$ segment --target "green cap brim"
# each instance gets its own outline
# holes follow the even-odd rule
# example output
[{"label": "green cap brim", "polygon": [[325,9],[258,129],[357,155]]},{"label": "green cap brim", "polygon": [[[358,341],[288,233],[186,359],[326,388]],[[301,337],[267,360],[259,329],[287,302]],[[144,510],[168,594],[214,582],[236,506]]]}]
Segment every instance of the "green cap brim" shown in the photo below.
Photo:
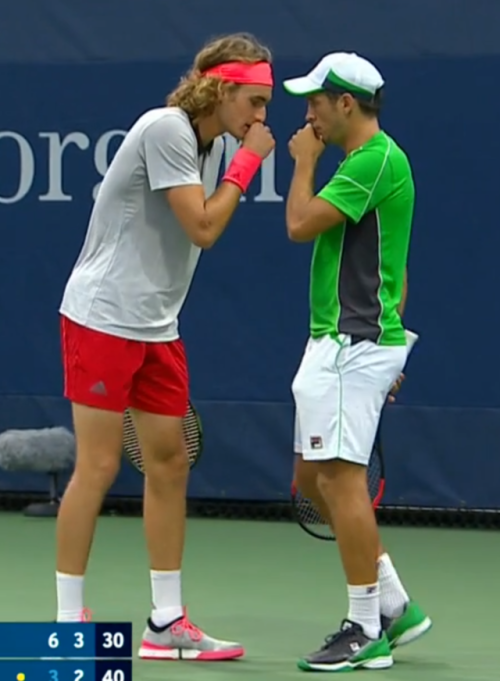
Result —
[{"label": "green cap brim", "polygon": [[309,78],[309,76],[304,76],[285,80],[283,83],[284,88],[289,94],[297,96],[307,96],[324,90]]}]

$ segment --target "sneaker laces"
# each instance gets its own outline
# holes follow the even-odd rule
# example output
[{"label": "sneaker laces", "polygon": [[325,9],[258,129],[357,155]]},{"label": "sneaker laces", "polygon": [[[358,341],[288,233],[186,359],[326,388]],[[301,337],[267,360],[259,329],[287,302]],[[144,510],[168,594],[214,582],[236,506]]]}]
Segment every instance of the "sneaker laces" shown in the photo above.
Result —
[{"label": "sneaker laces", "polygon": [[171,628],[172,633],[179,636],[185,633],[187,633],[193,642],[198,642],[202,640],[204,634],[199,628],[190,621],[187,615],[187,611],[185,608],[183,611],[183,617],[174,623]]},{"label": "sneaker laces", "polygon": [[324,650],[330,647],[331,645],[344,637],[349,634],[356,625],[351,622],[350,620],[344,619],[341,624],[340,630],[333,634],[327,636],[321,650]]}]

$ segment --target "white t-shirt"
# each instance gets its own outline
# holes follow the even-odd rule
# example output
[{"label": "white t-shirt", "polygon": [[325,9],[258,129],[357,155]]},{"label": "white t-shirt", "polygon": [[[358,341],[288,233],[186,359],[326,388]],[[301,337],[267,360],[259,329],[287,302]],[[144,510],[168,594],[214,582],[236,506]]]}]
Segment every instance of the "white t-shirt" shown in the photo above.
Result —
[{"label": "white t-shirt", "polygon": [[216,138],[209,154],[204,159],[199,155],[197,138],[186,114],[178,108],[163,107],[149,111],[140,117],[123,140],[105,176],[98,193],[83,246],[65,289],[60,312],[72,320],[87,327],[128,339],[157,342],[178,339],[178,316],[188,292],[202,250],[193,244],[171,210],[164,189],[186,185],[203,185],[207,199],[215,190],[224,147],[222,138]]}]

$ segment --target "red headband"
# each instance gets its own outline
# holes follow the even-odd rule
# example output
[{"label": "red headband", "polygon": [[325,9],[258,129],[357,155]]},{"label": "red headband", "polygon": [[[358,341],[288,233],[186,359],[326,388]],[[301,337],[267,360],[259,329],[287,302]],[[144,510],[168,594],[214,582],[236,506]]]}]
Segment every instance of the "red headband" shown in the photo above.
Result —
[{"label": "red headband", "polygon": [[272,70],[270,64],[266,62],[260,62],[251,64],[239,62],[229,62],[211,68],[203,72],[203,76],[217,77],[226,82],[230,82],[238,84],[261,85],[273,87],[274,84]]}]

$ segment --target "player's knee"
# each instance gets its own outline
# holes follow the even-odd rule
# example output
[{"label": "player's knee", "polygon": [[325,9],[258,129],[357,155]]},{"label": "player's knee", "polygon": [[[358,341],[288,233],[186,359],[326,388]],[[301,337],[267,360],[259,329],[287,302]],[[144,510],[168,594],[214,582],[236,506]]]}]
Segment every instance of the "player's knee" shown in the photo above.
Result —
[{"label": "player's knee", "polygon": [[91,456],[87,457],[80,449],[73,477],[77,481],[87,486],[91,486],[95,490],[99,489],[105,492],[111,487],[119,473],[121,458],[113,451],[103,450],[99,453],[94,451]]},{"label": "player's knee", "polygon": [[187,455],[183,432],[183,426],[182,419],[178,417],[165,416],[136,411],[134,418],[146,471],[148,478],[155,478],[160,479],[186,476],[189,468]]},{"label": "player's knee", "polygon": [[188,457],[184,447],[179,445],[174,451],[160,452],[155,456],[150,453],[147,458],[146,473],[148,485],[150,489],[160,494],[164,493],[168,493],[168,489],[173,485],[185,485],[187,481],[189,473],[189,466]]}]

